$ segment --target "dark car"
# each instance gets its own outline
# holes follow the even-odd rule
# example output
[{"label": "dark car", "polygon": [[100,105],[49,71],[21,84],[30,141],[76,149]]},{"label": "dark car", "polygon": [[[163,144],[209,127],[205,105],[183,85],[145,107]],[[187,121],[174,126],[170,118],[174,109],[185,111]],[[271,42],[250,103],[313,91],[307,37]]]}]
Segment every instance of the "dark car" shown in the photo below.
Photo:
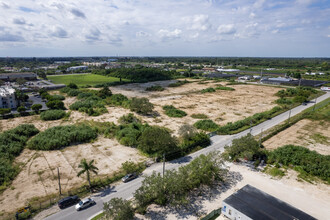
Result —
[{"label": "dark car", "polygon": [[59,201],[58,204],[59,208],[62,209],[73,205],[78,203],[80,200],[78,196],[71,196],[64,198]]},{"label": "dark car", "polygon": [[303,102],[302,105],[306,106],[308,103],[309,102]]},{"label": "dark car", "polygon": [[126,176],[122,178],[122,181],[125,183],[130,181],[138,177],[139,176],[135,173],[130,173],[132,174],[127,174]]}]

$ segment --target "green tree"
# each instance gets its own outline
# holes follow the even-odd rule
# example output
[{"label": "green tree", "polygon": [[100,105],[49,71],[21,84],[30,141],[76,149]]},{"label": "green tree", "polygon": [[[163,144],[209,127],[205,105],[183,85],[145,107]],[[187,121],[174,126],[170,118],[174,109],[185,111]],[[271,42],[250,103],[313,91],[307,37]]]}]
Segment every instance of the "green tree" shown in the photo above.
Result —
[{"label": "green tree", "polygon": [[23,114],[26,110],[27,109],[23,106],[19,106],[17,109],[17,111],[21,114]]},{"label": "green tree", "polygon": [[5,116],[3,115],[9,114],[11,111],[11,109],[7,108],[0,108],[0,113],[2,116],[3,117]]},{"label": "green tree", "polygon": [[66,86],[72,89],[78,89],[78,86],[74,83],[70,83]]},{"label": "green tree", "polygon": [[103,209],[105,213],[105,215],[107,219],[120,220],[129,220],[134,218],[134,210],[132,206],[130,201],[125,200],[121,198],[113,198],[108,202],[104,203],[104,205]]},{"label": "green tree", "polygon": [[172,137],[168,130],[164,128],[156,126],[152,126],[154,127],[149,127],[145,128],[140,137],[138,141],[138,148],[142,151],[151,155],[160,156],[164,154],[164,153],[168,153],[173,152],[178,150],[176,141],[174,137]]},{"label": "green tree", "polygon": [[131,101],[130,106],[130,110],[138,113],[145,114],[143,115],[149,114],[151,113],[154,107],[152,103],[151,104],[147,98],[136,98],[134,97]]},{"label": "green tree", "polygon": [[329,70],[330,66],[328,63],[329,62],[324,61],[321,65],[321,69],[325,71]]},{"label": "green tree", "polygon": [[31,109],[35,111],[37,114],[39,112],[42,107],[42,105],[40,104],[35,104],[31,106]]},{"label": "green tree", "polygon": [[26,83],[27,81],[27,80],[20,78],[15,81],[20,85],[22,85]]},{"label": "green tree", "polygon": [[234,139],[231,146],[225,146],[225,152],[224,154],[227,158],[228,159],[236,161],[240,158],[244,158],[248,160],[252,160],[254,156],[258,154],[260,150],[259,144],[250,133],[247,135],[237,139]]},{"label": "green tree", "polygon": [[64,104],[61,100],[52,100],[54,101],[50,101],[46,103],[46,106],[51,109],[60,109],[64,110],[65,109]]},{"label": "green tree", "polygon": [[95,173],[93,174],[97,174],[97,172],[98,168],[93,164],[94,162],[94,160],[89,161],[89,163],[84,157],[84,160],[83,158],[78,166],[81,170],[79,171],[77,175],[78,177],[84,173],[86,173],[87,177],[87,178],[89,185],[90,190],[92,190],[92,188],[90,178],[90,172]]},{"label": "green tree", "polygon": [[194,126],[187,124],[183,124],[185,125],[182,125],[179,129],[178,133],[179,135],[183,140],[187,140],[191,138],[197,134],[198,132],[198,131]]},{"label": "green tree", "polygon": [[112,94],[111,90],[107,87],[103,87],[102,89],[98,91],[97,95],[101,98],[104,99],[111,96]]}]

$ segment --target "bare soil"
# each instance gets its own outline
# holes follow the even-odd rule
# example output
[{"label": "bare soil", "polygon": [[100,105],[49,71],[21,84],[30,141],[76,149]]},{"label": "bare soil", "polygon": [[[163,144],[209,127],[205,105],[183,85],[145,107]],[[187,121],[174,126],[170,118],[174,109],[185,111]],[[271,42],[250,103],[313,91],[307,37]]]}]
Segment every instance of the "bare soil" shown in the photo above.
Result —
[{"label": "bare soil", "polygon": [[306,147],[310,149],[310,150],[314,150],[321,154],[330,155],[330,123],[325,121],[312,121],[307,119],[303,119],[287,129],[281,132],[264,142],[263,141],[263,145],[268,149],[275,149],[282,146],[291,144]]},{"label": "bare soil", "polygon": [[28,200],[37,197],[41,197],[53,194],[58,193],[57,170],[58,166],[60,170],[62,192],[66,192],[71,188],[79,186],[86,181],[85,175],[77,177],[78,170],[78,165],[83,157],[89,160],[95,159],[95,166],[99,168],[98,176],[110,175],[119,169],[122,163],[129,160],[135,162],[141,161],[146,158],[141,156],[136,149],[128,147],[122,146],[115,141],[101,137],[93,143],[82,144],[74,146],[68,147],[62,150],[50,151],[36,151],[25,149],[21,155],[14,161],[23,165],[22,170],[13,182],[10,188],[9,188],[0,195],[0,211],[5,211],[7,212],[14,211],[19,207],[25,206]]}]

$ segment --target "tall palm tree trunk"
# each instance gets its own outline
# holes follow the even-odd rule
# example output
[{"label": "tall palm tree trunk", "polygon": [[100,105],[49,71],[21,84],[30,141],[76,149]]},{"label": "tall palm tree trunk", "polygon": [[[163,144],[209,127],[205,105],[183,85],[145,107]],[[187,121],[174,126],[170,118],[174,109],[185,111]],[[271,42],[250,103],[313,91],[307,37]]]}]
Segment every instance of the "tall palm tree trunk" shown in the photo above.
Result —
[{"label": "tall palm tree trunk", "polygon": [[92,192],[92,188],[90,178],[90,174],[88,170],[87,170],[86,174],[87,172],[87,177],[89,184],[90,191]]}]

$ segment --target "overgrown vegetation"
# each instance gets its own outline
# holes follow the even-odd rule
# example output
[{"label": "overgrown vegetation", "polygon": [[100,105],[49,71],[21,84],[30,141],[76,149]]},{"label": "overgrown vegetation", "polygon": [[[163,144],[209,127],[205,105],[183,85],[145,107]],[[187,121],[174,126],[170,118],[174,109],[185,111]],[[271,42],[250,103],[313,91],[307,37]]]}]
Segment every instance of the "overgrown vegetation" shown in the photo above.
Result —
[{"label": "overgrown vegetation", "polygon": [[200,114],[192,114],[191,117],[197,119],[206,119],[209,117],[207,115],[199,113]]},{"label": "overgrown vegetation", "polygon": [[34,127],[36,126],[29,124],[22,124],[13,129],[4,132],[0,134],[0,187],[1,185],[0,191],[4,189],[15,177],[18,173],[19,169],[18,167],[13,165],[13,161],[23,150],[25,145],[29,138],[33,136],[40,131]]},{"label": "overgrown vegetation", "polygon": [[186,80],[181,81],[183,80],[180,80],[174,83],[169,84],[168,87],[178,87],[191,82],[188,81]]},{"label": "overgrown vegetation", "polygon": [[29,149],[40,150],[56,150],[68,146],[79,143],[84,143],[96,138],[97,134],[96,130],[88,126],[84,125],[69,125],[67,126],[56,126],[48,129],[40,133],[28,141],[27,145]]},{"label": "overgrown vegetation", "polygon": [[281,98],[277,100],[276,101],[277,104],[286,105],[290,105],[294,103],[298,103],[299,104],[308,100],[314,95],[318,93],[318,91],[312,88],[308,87],[298,87],[294,88],[288,88],[284,90],[280,90],[275,94]]},{"label": "overgrown vegetation", "polygon": [[210,87],[211,88],[208,88],[201,90],[201,93],[207,93],[216,92],[216,90],[215,89]]},{"label": "overgrown vegetation", "polygon": [[268,163],[280,163],[286,166],[292,167],[300,173],[300,175],[310,175],[315,176],[323,180],[327,181],[328,184],[330,184],[330,155],[322,155],[316,152],[317,151],[312,151],[304,147],[291,145],[287,145],[276,149],[269,154]]},{"label": "overgrown vegetation", "polygon": [[121,198],[112,198],[109,202],[105,202],[103,208],[105,215],[106,219],[119,220],[129,220],[134,219],[134,210],[130,201],[125,200]]},{"label": "overgrown vegetation", "polygon": [[66,112],[63,110],[48,110],[46,111],[45,111],[40,114],[40,118],[45,121],[53,120],[57,120],[65,117],[66,116]]},{"label": "overgrown vegetation", "polygon": [[227,173],[227,170],[222,168],[223,163],[219,154],[214,152],[206,155],[202,155],[194,159],[192,162],[185,166],[181,167],[177,170],[167,170],[163,178],[159,173],[154,172],[151,176],[148,176],[143,180],[142,185],[134,194],[134,198],[137,204],[137,211],[143,213],[144,213],[148,205],[153,204],[163,205],[170,204],[180,205],[191,203],[187,199],[189,192],[198,188],[202,185],[210,186],[215,181],[224,181],[224,178]]},{"label": "overgrown vegetation", "polygon": [[218,130],[217,130],[219,134],[232,134],[237,133],[246,129],[251,126],[257,125],[258,124],[275,116],[283,112],[285,110],[278,106],[275,107],[270,110],[261,113],[257,113],[252,116],[245,118],[245,119],[234,122],[229,122],[225,125],[218,128]]},{"label": "overgrown vegetation", "polygon": [[137,98],[133,97],[131,101],[129,106],[130,110],[136,112],[140,114],[147,115],[151,113],[154,107],[152,103],[151,104],[147,98]]},{"label": "overgrown vegetation", "polygon": [[219,127],[216,123],[209,119],[203,119],[205,120],[200,120],[195,123],[194,124],[195,127],[202,130],[206,131],[210,131],[211,132],[216,131]]},{"label": "overgrown vegetation", "polygon": [[223,86],[219,86],[214,89],[219,90],[227,90],[231,91],[236,90],[234,88],[230,87]]},{"label": "overgrown vegetation", "polygon": [[146,88],[146,91],[162,91],[166,90],[162,87],[158,85],[154,85],[156,86],[151,86]]},{"label": "overgrown vegetation", "polygon": [[181,110],[176,108],[172,105],[165,105],[164,107],[163,105],[163,110],[165,110],[165,114],[170,117],[179,117],[179,118],[183,117],[187,115],[187,113]]}]

